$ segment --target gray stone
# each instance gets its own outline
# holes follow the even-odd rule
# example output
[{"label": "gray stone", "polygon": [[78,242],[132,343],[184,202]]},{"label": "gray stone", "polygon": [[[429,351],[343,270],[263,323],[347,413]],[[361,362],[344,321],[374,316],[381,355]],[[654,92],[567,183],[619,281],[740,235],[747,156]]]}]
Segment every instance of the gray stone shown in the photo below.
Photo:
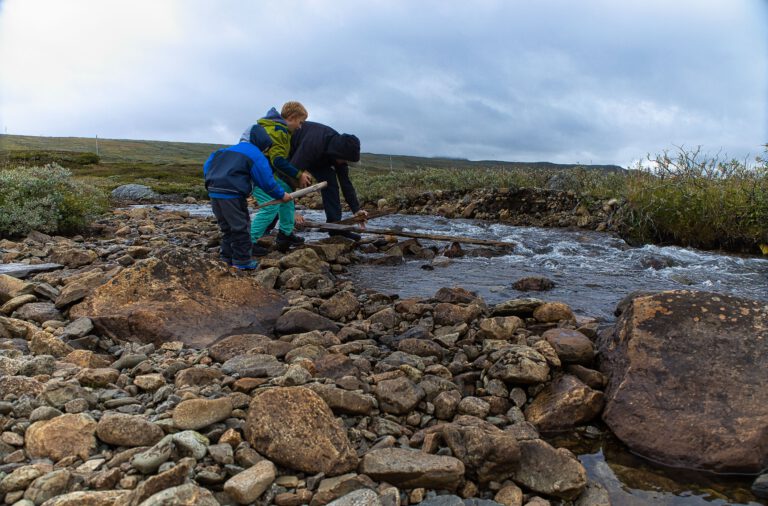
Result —
[{"label": "gray stone", "polygon": [[277,377],[282,375],[287,371],[287,366],[283,363],[279,362],[277,358],[271,355],[261,354],[255,354],[251,355],[240,355],[226,361],[222,366],[222,371],[228,374],[237,374],[241,377],[252,377],[256,378],[265,377]]},{"label": "gray stone", "polygon": [[111,198],[118,200],[138,201],[143,200],[157,199],[161,196],[155,192],[148,186],[137,184],[127,184],[116,187],[111,193]]},{"label": "gray stone", "polygon": [[397,448],[388,448],[371,451],[365,455],[361,461],[359,471],[378,481],[385,481],[401,488],[406,489],[422,487],[440,489],[455,489],[463,478],[465,470],[463,463],[454,457],[433,455],[421,451]]},{"label": "gray stone", "polygon": [[181,454],[186,456],[190,456],[196,460],[200,460],[204,458],[207,452],[207,446],[210,444],[208,438],[198,432],[190,430],[186,430],[172,435],[173,441]]},{"label": "gray stone", "polygon": [[145,474],[155,473],[160,466],[169,459],[174,448],[174,444],[171,435],[166,436],[151,448],[135,455],[130,460],[130,464],[136,469]]}]

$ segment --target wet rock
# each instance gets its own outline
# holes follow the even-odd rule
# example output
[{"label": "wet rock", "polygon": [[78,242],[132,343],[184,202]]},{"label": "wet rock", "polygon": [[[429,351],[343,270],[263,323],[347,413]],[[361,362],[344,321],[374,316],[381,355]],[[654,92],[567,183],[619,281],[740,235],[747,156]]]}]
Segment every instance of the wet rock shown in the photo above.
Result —
[{"label": "wet rock", "polygon": [[586,486],[587,482],[586,470],[572,453],[564,449],[556,449],[540,439],[519,441],[521,453],[520,464],[512,473],[511,479],[515,482],[536,492],[557,497],[568,500],[574,499],[580,495]]},{"label": "wet rock", "polygon": [[631,300],[612,330],[600,336],[601,370],[610,376],[603,418],[615,434],[636,453],[668,465],[713,470],[720,472],[758,472],[768,466],[768,445],[764,434],[768,415],[768,377],[764,374],[768,364],[768,349],[765,345],[768,335],[768,309],[763,302],[705,292],[679,290],[637,297]]},{"label": "wet rock", "polygon": [[555,283],[546,277],[534,276],[532,277],[526,277],[518,280],[513,283],[513,288],[519,291],[548,291],[555,287]]},{"label": "wet rock", "polygon": [[248,504],[256,501],[272,483],[275,479],[276,475],[276,470],[274,464],[268,460],[264,460],[247,469],[237,474],[228,480],[224,485],[224,491],[239,504]]},{"label": "wet rock", "polygon": [[556,323],[563,320],[575,320],[575,316],[571,308],[566,304],[559,302],[545,302],[535,309],[532,316],[538,321],[544,323]]},{"label": "wet rock", "polygon": [[541,383],[547,380],[549,372],[549,367],[545,358],[538,352],[531,347],[520,345],[511,345],[491,354],[489,359],[494,363],[487,371],[489,376],[509,383]]},{"label": "wet rock", "polygon": [[602,410],[604,399],[603,393],[590,388],[575,377],[570,375],[563,375],[558,377],[544,388],[533,400],[525,410],[525,418],[543,432],[565,430],[589,422],[598,416]]},{"label": "wet rock", "polygon": [[544,332],[542,336],[555,350],[558,356],[563,363],[570,364],[590,364],[595,354],[593,343],[590,339],[579,331],[561,328],[556,328]]},{"label": "wet rock", "polygon": [[450,288],[445,287],[438,289],[433,298],[436,302],[455,304],[467,304],[475,301],[480,300],[477,294],[460,287],[454,287]]},{"label": "wet rock", "polygon": [[338,332],[339,328],[335,323],[327,318],[320,315],[304,309],[295,309],[287,312],[279,317],[275,326],[275,331],[280,334],[295,334],[307,332],[315,330],[325,331]]},{"label": "wet rock", "polygon": [[432,455],[420,451],[397,448],[387,448],[371,451],[365,455],[361,461],[359,471],[378,481],[384,481],[392,484],[402,489],[408,489],[421,487],[454,490],[464,476],[465,468],[461,461],[453,457]]},{"label": "wet rock", "polygon": [[25,448],[30,456],[35,457],[49,458],[54,461],[58,461],[67,456],[74,455],[86,460],[92,450],[96,448],[95,432],[97,424],[90,416],[83,414],[65,414],[50,420],[34,422],[27,430],[25,434]]},{"label": "wet rock", "polygon": [[183,401],[176,406],[173,411],[173,420],[176,427],[182,429],[189,429],[196,430],[204,428],[214,423],[224,420],[230,416],[233,408],[231,399],[227,397],[223,397],[218,399],[192,399]]},{"label": "wet rock", "polygon": [[[329,408],[319,395],[306,388],[298,387],[269,389],[259,393],[254,397],[249,407],[245,427],[246,438],[256,450],[279,465],[309,473],[323,472],[328,475],[344,474],[357,466],[357,456],[347,437],[346,431],[338,423]],[[273,408],[280,405],[279,411]]]},{"label": "wet rock", "polygon": [[575,502],[575,506],[612,506],[609,494],[607,490],[603,486],[598,483],[590,481],[583,492]]},{"label": "wet rock", "polygon": [[111,445],[128,447],[145,446],[151,446],[158,442],[164,435],[163,430],[157,425],[145,419],[144,417],[117,413],[110,413],[104,415],[99,421],[96,428],[96,435],[102,441]]},{"label": "wet rock", "polygon": [[247,328],[262,333],[270,328],[282,309],[284,301],[276,292],[261,287],[249,277],[235,275],[217,263],[189,250],[170,249],[155,257],[141,261],[123,270],[108,283],[99,287],[85,301],[70,309],[70,316],[74,318],[89,316],[100,331],[127,340],[161,344],[168,341],[181,341],[192,347],[206,347],[222,336]]},{"label": "wet rock", "polygon": [[252,348],[262,345],[266,342],[272,341],[269,337],[259,334],[238,334],[225,337],[208,348],[209,356],[219,362],[224,362],[238,356],[246,354]]},{"label": "wet rock", "polygon": [[399,377],[393,379],[381,381],[376,386],[374,391],[381,410],[388,413],[399,414],[404,414],[408,413],[415,408],[418,403],[425,397],[426,393],[421,387],[404,377]]}]

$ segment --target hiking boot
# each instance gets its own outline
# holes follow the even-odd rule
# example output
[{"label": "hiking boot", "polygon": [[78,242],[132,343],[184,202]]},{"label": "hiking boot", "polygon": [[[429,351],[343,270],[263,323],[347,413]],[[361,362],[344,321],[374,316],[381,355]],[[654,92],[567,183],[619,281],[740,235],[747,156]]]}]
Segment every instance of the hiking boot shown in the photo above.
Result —
[{"label": "hiking boot", "polygon": [[258,257],[262,257],[268,255],[269,251],[268,249],[256,243],[252,243],[252,256]]},{"label": "hiking boot", "polygon": [[288,251],[292,246],[298,246],[304,244],[304,239],[298,236],[294,233],[287,235],[280,231],[279,231],[275,241],[276,247],[280,252],[284,253]]},{"label": "hiking boot", "polygon": [[240,270],[253,270],[257,269],[259,264],[256,260],[251,260],[245,263],[233,263],[232,266]]}]

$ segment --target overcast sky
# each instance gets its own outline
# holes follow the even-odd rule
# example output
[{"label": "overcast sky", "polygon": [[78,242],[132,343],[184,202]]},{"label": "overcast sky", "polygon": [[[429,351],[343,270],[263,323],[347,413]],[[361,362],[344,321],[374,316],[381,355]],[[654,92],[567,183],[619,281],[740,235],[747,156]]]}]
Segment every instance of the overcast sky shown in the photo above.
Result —
[{"label": "overcast sky", "polygon": [[742,158],[761,154],[768,139],[768,8],[766,0],[370,0],[275,1],[217,0],[0,0],[0,126],[9,134],[235,143],[240,133],[270,108],[295,99],[306,105],[311,119],[360,136],[364,152],[522,161],[629,164],[647,154],[682,145]]}]

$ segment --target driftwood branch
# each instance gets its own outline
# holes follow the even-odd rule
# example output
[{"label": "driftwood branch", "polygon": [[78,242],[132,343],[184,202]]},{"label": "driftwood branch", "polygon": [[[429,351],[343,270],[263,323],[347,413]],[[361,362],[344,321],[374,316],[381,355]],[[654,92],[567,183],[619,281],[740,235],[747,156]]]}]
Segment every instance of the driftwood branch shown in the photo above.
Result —
[{"label": "driftwood branch", "polygon": [[515,244],[509,242],[463,237],[424,233],[400,231],[400,230],[367,227],[363,228],[358,226],[335,223],[320,223],[306,220],[304,226],[308,228],[314,228],[329,231],[349,231],[362,234],[368,234],[389,235],[421,239],[462,243],[487,246],[509,248],[514,248]]},{"label": "driftwood branch", "polygon": [[[327,186],[327,182],[323,181],[323,182],[318,183],[302,189],[300,189],[290,193],[291,196],[295,199],[310,193],[316,192],[321,190]],[[282,199],[274,199],[276,200],[269,201],[263,204],[255,206],[255,209],[260,209],[268,206],[280,204],[284,202]]]}]

